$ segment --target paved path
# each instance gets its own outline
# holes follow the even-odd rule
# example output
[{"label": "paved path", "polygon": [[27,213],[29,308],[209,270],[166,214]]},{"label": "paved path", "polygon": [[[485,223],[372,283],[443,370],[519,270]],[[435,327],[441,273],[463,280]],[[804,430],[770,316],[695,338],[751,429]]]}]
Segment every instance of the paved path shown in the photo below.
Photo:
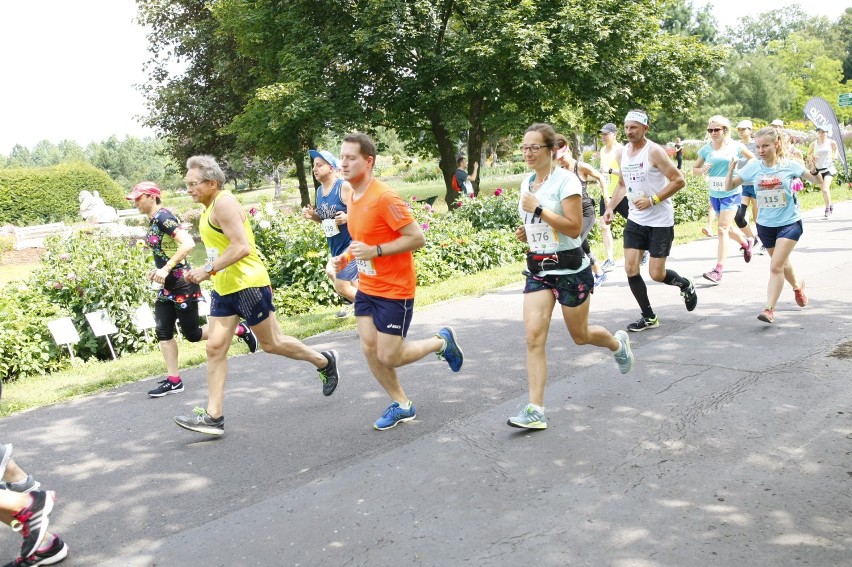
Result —
[{"label": "paved path", "polygon": [[[755,319],[765,300],[769,256],[756,256],[748,266],[732,253],[721,287],[700,287],[698,310],[687,314],[675,289],[651,284],[649,294],[661,320],[660,328],[631,335],[638,363],[625,378],[605,350],[573,346],[560,319],[554,319],[549,344],[548,431],[530,433],[506,427],[505,420],[527,401],[519,284],[479,298],[446,302],[417,312],[409,337],[425,337],[444,324],[454,325],[467,356],[462,372],[453,375],[442,361],[430,358],[400,370],[403,382],[418,409],[418,419],[383,433],[370,428],[388,402],[368,373],[354,331],[315,337],[307,342],[321,349],[335,348],[343,355],[341,387],[333,397],[324,398],[312,367],[262,353],[233,358],[226,400],[226,436],[214,440],[176,428],[170,419],[205,401],[204,369],[186,372],[187,392],[155,401],[145,396],[154,379],[0,420],[0,438],[15,443],[17,459],[60,495],[52,522],[73,548],[67,565],[172,566],[247,566],[508,565],[648,567],[758,565],[848,565],[852,563],[852,402],[850,360],[830,355],[835,348],[852,340],[852,203],[841,203],[831,221],[808,215],[805,234],[792,259],[806,281],[811,304],[800,310],[785,288],[772,327]],[[639,317],[621,269],[593,296],[592,319],[614,331]],[[669,266],[696,276],[714,265],[715,238],[675,247]],[[0,550],[12,557],[20,540],[8,530],[1,530]]]}]

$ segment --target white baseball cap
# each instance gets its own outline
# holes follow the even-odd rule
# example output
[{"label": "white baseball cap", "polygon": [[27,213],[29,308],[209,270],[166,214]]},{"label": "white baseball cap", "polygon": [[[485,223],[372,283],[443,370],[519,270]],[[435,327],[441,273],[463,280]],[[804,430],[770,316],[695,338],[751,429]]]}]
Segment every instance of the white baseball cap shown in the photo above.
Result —
[{"label": "white baseball cap", "polygon": [[736,128],[739,129],[751,129],[753,128],[753,124],[751,120],[742,120],[737,124]]},{"label": "white baseball cap", "polygon": [[775,126],[782,127],[784,126],[784,121],[780,119],[776,119],[771,122],[771,126]]}]

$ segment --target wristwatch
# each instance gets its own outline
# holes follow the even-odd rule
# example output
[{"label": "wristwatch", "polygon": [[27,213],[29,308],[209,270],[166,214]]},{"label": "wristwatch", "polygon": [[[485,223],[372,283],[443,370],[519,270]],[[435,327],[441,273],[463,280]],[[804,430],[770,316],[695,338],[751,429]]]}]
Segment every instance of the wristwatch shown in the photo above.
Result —
[{"label": "wristwatch", "polygon": [[217,274],[217,270],[214,270],[213,264],[212,262],[208,262],[204,267],[204,271],[212,276]]}]

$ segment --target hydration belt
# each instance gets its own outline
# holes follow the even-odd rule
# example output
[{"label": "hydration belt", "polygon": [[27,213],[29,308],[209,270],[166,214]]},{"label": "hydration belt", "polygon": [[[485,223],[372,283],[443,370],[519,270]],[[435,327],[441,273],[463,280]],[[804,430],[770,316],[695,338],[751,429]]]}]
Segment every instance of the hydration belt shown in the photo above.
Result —
[{"label": "hydration belt", "polygon": [[579,269],[582,265],[585,254],[580,247],[549,254],[543,254],[531,252],[527,253],[526,258],[527,267],[530,272],[537,273],[547,270],[564,269],[568,269],[575,270]]}]

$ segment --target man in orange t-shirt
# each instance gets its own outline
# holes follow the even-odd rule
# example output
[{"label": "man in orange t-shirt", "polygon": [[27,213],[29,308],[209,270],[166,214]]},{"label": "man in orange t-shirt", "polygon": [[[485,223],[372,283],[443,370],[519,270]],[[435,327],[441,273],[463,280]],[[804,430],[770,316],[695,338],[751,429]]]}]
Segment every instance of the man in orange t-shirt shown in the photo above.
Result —
[{"label": "man in orange t-shirt", "polygon": [[425,245],[425,236],[406,203],[391,188],[374,177],[373,172],[377,154],[375,143],[366,134],[356,133],[344,137],[340,155],[342,175],[354,189],[347,204],[349,230],[352,241],[347,251],[333,259],[336,270],[341,270],[354,258],[358,263],[359,285],[355,298],[355,314],[362,350],[375,377],[391,398],[392,403],[374,425],[377,430],[391,429],[400,422],[413,420],[416,414],[414,406],[400,385],[395,369],[435,353],[448,362],[454,373],[461,369],[464,357],[451,327],[442,327],[434,337],[408,342],[404,341],[413,313],[416,279],[413,251]]}]

